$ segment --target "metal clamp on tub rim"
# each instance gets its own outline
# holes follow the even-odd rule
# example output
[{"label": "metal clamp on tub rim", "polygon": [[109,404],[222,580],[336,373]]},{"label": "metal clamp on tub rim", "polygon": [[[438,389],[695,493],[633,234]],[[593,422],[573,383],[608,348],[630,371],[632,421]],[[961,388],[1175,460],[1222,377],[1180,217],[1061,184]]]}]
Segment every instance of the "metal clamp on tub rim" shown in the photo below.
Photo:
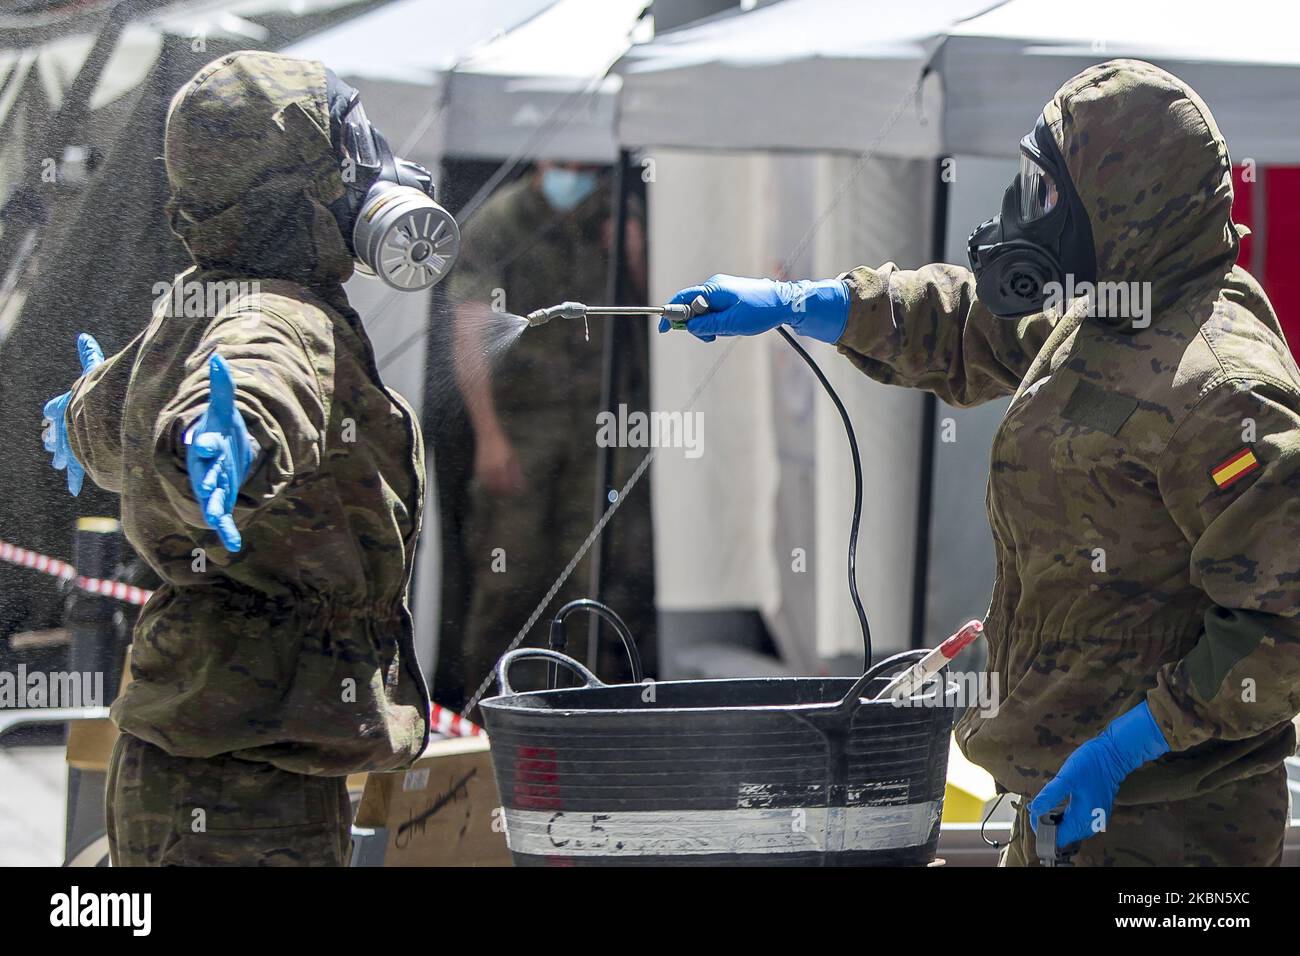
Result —
[{"label": "metal clamp on tub rim", "polygon": [[502,656],[497,663],[495,673],[501,696],[513,696],[517,694],[508,681],[508,670],[517,661],[527,658],[538,658],[545,659],[564,667],[584,681],[582,687],[587,688],[603,687],[607,686],[585,667],[575,660],[563,654],[543,648],[519,648]]}]

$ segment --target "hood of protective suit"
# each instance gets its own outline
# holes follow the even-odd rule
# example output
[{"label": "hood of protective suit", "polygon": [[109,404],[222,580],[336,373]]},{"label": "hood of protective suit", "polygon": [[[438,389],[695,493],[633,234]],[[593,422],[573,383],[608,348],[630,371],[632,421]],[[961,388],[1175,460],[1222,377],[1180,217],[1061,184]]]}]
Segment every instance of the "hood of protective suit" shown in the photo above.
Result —
[{"label": "hood of protective suit", "polygon": [[223,56],[201,69],[172,99],[166,123],[164,157],[171,195],[167,208],[171,227],[201,269],[247,276],[284,279],[320,288],[337,287],[351,275],[354,266],[329,204],[343,195],[344,186],[331,138],[324,64],[266,52],[242,51]]},{"label": "hood of protective suit", "polygon": [[1239,234],[1231,219],[1233,192],[1231,164],[1226,143],[1203,100],[1181,80],[1147,62],[1119,59],[1093,66],[1066,82],[1042,111],[1068,168],[1068,172],[1090,219],[1099,281],[1150,282],[1154,307],[1165,308],[1191,287],[1203,281],[1217,281],[1230,271],[1238,255]]}]

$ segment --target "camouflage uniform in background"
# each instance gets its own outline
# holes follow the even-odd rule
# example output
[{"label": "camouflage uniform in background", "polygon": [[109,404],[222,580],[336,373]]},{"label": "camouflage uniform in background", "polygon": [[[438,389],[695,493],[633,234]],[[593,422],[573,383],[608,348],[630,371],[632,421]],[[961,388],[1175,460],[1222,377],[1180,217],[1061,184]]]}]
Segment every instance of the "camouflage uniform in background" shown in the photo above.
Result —
[{"label": "camouflage uniform in background", "polygon": [[[442,639],[435,690],[441,702],[469,699],[591,530],[604,319],[589,322],[557,321],[526,331],[493,370],[491,388],[498,417],[518,457],[525,490],[517,495],[497,495],[473,480],[465,532],[470,596],[463,634],[446,634]],[[556,213],[526,177],[498,191],[464,227],[461,258],[447,282],[451,300],[492,306],[498,289],[504,291],[504,309],[519,315],[567,300],[595,303],[605,300],[609,254],[605,237],[611,214],[605,183],[571,213]],[[638,557],[649,565],[649,531],[635,507],[623,507],[614,522],[623,538],[643,541]],[[614,581],[603,597],[615,609],[633,618],[635,605],[647,601],[626,581]],[[587,563],[584,559],[549,606],[552,612],[566,601],[588,595]],[[584,654],[586,617],[578,616],[570,627],[574,653]],[[504,550],[505,571],[493,571],[494,549]]]},{"label": "camouflage uniform in background", "polygon": [[[186,290],[226,281],[260,283],[212,316],[175,315],[172,298],[161,301],[144,332],[75,386],[66,419],[75,453],[97,485],[119,493],[125,536],[164,581],[140,615],[134,634],[131,683],[111,708],[123,736],[110,767],[108,814],[114,863],[345,863],[350,823],[344,777],[350,772],[401,768],[419,755],[427,739],[429,699],[414,653],[407,593],[423,498],[423,448],[417,421],[405,402],[381,383],[369,340],[342,290],[353,264],[328,204],[343,190],[331,140],[323,65],[261,52],[223,57],[202,70],[173,98],[164,141],[172,226],[196,264],[176,279]],[[230,555],[203,522],[192,494],[181,435],[207,402],[209,356],[218,349],[233,371],[238,409],[262,451],[240,492],[235,513],[244,549]]]},{"label": "camouflage uniform in background", "polygon": [[[1148,64],[1121,60],[1094,66],[1065,84],[1043,111],[1091,221],[1100,281],[1151,283],[1150,327],[1084,317],[1081,299],[1065,310],[1012,321],[995,318],[975,297],[973,275],[956,266],[858,268],[847,275],[853,304],[839,350],[878,381],[923,388],[958,406],[1015,395],[993,443],[987,505],[995,541],[997,578],[985,629],[1002,702],[992,717],[970,710],[956,730],[963,751],[1027,804],[1077,746],[1144,699],[1173,751],[1125,779],[1107,830],[1081,843],[1080,864],[1276,864],[1280,859],[1288,803],[1282,762],[1297,748],[1292,718],[1300,707],[1300,376],[1272,309],[1256,280],[1236,265],[1240,235],[1231,220],[1232,172],[1225,142],[1203,102],[1179,80]],[[1035,862],[1032,834],[1021,812],[1006,862]]]}]

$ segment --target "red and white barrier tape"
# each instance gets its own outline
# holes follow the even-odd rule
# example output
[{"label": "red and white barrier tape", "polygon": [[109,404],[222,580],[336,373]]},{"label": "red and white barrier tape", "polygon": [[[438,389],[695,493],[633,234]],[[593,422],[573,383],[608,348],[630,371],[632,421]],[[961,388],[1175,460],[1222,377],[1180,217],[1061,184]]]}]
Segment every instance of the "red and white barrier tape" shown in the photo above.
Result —
[{"label": "red and white barrier tape", "polygon": [[445,737],[471,737],[486,736],[485,730],[455,712],[442,707],[436,703],[431,703],[431,713],[432,731]]},{"label": "red and white barrier tape", "polygon": [[[64,561],[19,547],[0,539],[0,560],[28,568],[65,580],[72,580],[78,588],[92,594],[106,596],[134,605],[144,605],[154,592],[115,580],[96,578],[78,574],[75,568]],[[433,732],[445,737],[466,737],[485,736],[485,731],[472,722],[435,703],[431,703],[430,718]]]},{"label": "red and white barrier tape", "polygon": [[78,574],[75,568],[64,561],[18,547],[0,539],[0,560],[28,568],[65,580],[72,580],[78,588],[92,594],[106,596],[134,605],[142,605],[148,601],[153,592],[116,580],[96,578]]}]

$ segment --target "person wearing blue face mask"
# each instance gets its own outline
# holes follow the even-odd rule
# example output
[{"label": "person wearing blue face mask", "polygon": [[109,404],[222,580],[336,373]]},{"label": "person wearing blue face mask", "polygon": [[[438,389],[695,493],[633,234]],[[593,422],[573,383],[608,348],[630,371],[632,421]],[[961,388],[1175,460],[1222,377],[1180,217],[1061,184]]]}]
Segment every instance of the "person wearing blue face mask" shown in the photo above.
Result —
[{"label": "person wearing blue face mask", "polygon": [[549,165],[541,170],[540,188],[548,204],[558,212],[568,212],[574,209],[595,191],[598,183],[596,171],[592,169],[553,165]]},{"label": "person wearing blue face mask", "polygon": [[[604,324],[560,323],[525,331],[501,363],[488,367],[491,329],[500,328],[501,311],[519,315],[565,300],[604,301],[613,235],[610,195],[611,178],[603,167],[579,162],[544,162],[492,196],[464,223],[460,259],[447,282],[448,298],[454,304],[453,356],[473,436],[473,459],[460,468],[453,457],[461,442],[441,441],[437,465],[447,567],[465,567],[466,581],[444,583],[443,624],[434,694],[442,704],[459,708],[472,694],[591,529]],[[649,552],[649,510],[639,501],[619,509],[614,548],[621,553]],[[644,240],[639,209],[634,202],[627,229],[628,297],[644,297]],[[644,338],[629,334],[631,354],[623,355],[625,401],[645,382],[648,359]],[[620,573],[605,591],[615,607],[651,606],[648,584],[625,581]],[[586,565],[577,567],[556,601],[585,596]],[[616,480],[630,468],[631,453],[618,453]],[[464,489],[465,473],[472,475],[460,501],[454,497],[458,473]]]}]

